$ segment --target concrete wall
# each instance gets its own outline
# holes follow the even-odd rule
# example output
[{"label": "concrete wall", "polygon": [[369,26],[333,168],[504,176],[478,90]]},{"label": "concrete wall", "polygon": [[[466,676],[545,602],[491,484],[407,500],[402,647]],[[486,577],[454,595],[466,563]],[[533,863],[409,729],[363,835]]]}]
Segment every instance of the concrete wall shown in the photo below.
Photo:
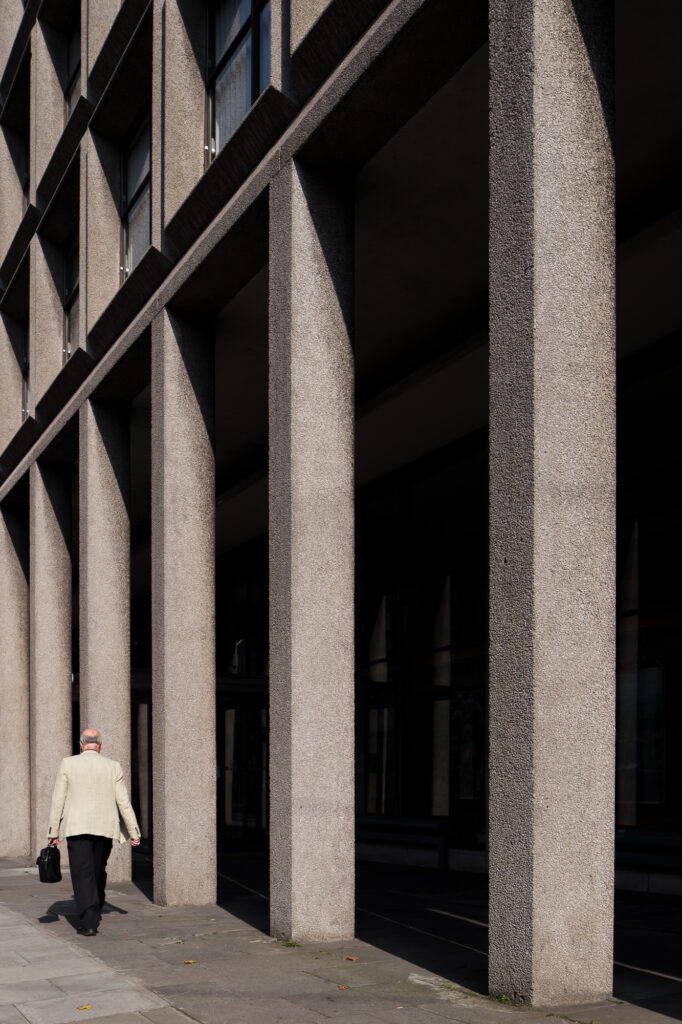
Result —
[{"label": "concrete wall", "polygon": [[21,424],[22,383],[21,360],[24,335],[23,327],[10,317],[0,314],[0,453],[5,448]]},{"label": "concrete wall", "polygon": [[63,81],[65,61],[65,44],[63,36],[50,26],[38,21],[32,31],[31,89],[31,134],[32,140],[31,201],[35,204],[35,192],[64,128],[64,100]]},{"label": "concrete wall", "polygon": [[0,264],[4,258],[21,222],[23,197],[22,190],[16,167],[22,144],[15,132],[5,128],[0,128]]},{"label": "concrete wall", "polygon": [[155,120],[160,129],[158,140],[163,146],[165,172],[163,176],[163,223],[169,222],[204,172],[206,155],[205,146],[205,106],[206,90],[204,82],[206,28],[204,7],[188,0],[167,0],[155,7],[155,47],[160,51],[162,37],[165,44],[163,63],[163,77],[157,76],[157,83],[163,82],[163,105],[155,108]]},{"label": "concrete wall", "polygon": [[0,24],[0,69],[4,69],[5,64],[10,54],[24,11],[22,0],[6,0],[3,4],[3,14]]},{"label": "concrete wall", "polygon": [[117,146],[93,132],[88,132],[81,142],[81,182],[85,184],[81,189],[81,237],[80,250],[82,258],[80,273],[83,295],[81,300],[80,313],[84,331],[90,331],[118,290],[121,277],[121,223],[119,211],[120,176],[120,154]]},{"label": "concrete wall", "polygon": [[54,380],[62,366],[63,334],[63,313],[62,296],[64,267],[63,254],[60,248],[36,235],[31,242],[30,306],[29,319],[30,354],[30,380],[32,403],[38,403]]}]

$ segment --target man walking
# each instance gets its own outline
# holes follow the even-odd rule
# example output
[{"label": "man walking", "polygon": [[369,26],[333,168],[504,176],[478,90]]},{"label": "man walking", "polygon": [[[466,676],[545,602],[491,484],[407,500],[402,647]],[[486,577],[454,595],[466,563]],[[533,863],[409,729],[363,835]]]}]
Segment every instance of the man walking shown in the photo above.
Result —
[{"label": "man walking", "polygon": [[60,836],[66,836],[71,876],[76,902],[82,923],[77,933],[84,936],[96,936],[105,897],[106,865],[115,838],[124,844],[127,835],[134,847],[140,844],[140,831],[125,785],[120,763],[101,756],[102,737],[96,729],[85,729],[80,736],[80,754],[63,759],[58,770],[50,812],[48,838],[49,845],[58,845]]}]

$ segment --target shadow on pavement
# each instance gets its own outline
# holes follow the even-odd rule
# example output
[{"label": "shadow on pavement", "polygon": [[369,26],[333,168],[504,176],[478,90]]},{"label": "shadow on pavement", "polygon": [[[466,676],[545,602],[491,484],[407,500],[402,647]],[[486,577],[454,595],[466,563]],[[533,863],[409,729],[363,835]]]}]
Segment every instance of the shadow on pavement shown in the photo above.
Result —
[{"label": "shadow on pavement", "polygon": [[682,896],[618,891],[616,895],[614,958],[614,997],[682,1021]]},{"label": "shadow on pavement", "polygon": [[[74,898],[54,901],[47,909],[44,914],[37,919],[39,923],[44,924],[53,923],[63,917],[71,926],[75,931],[81,926],[81,920],[79,916]],[[107,899],[102,909],[102,915],[114,913],[122,915],[127,915],[129,911],[113,904]]]},{"label": "shadow on pavement", "polygon": [[[418,968],[483,994],[487,993],[487,880],[485,876],[394,865],[362,863],[357,865],[356,892],[356,938],[399,957]],[[682,1021],[682,897],[618,891],[615,904],[614,997]],[[269,931],[268,864],[266,853],[220,854],[218,862],[218,904],[232,915],[265,933]],[[138,855],[134,875],[134,882],[150,900],[152,895],[152,860]]]}]

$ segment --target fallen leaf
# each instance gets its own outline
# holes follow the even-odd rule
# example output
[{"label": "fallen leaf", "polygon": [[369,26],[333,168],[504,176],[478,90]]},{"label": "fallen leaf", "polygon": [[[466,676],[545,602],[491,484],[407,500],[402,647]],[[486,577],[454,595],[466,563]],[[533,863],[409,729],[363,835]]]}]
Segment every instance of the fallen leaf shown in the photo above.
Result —
[{"label": "fallen leaf", "polygon": [[342,960],[346,961],[357,962],[359,958],[357,956],[351,955],[342,955]]},{"label": "fallen leaf", "polygon": [[77,1009],[80,1010],[88,1010],[92,1008],[90,1004],[83,1004],[85,1005],[78,1006]]},{"label": "fallen leaf", "polygon": [[193,964],[197,961],[189,959],[191,960],[184,960],[183,963],[186,964]]},{"label": "fallen leaf", "polygon": [[338,984],[338,989],[342,990],[347,989],[348,989],[348,986],[342,984]]}]

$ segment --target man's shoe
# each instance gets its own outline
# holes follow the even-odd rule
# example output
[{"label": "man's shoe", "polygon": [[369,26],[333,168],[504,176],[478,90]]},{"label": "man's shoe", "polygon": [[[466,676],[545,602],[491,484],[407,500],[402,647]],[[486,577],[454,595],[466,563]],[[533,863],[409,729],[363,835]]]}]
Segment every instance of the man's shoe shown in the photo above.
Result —
[{"label": "man's shoe", "polygon": [[81,927],[77,929],[77,934],[88,937],[92,937],[97,934],[97,930],[91,928]]}]

